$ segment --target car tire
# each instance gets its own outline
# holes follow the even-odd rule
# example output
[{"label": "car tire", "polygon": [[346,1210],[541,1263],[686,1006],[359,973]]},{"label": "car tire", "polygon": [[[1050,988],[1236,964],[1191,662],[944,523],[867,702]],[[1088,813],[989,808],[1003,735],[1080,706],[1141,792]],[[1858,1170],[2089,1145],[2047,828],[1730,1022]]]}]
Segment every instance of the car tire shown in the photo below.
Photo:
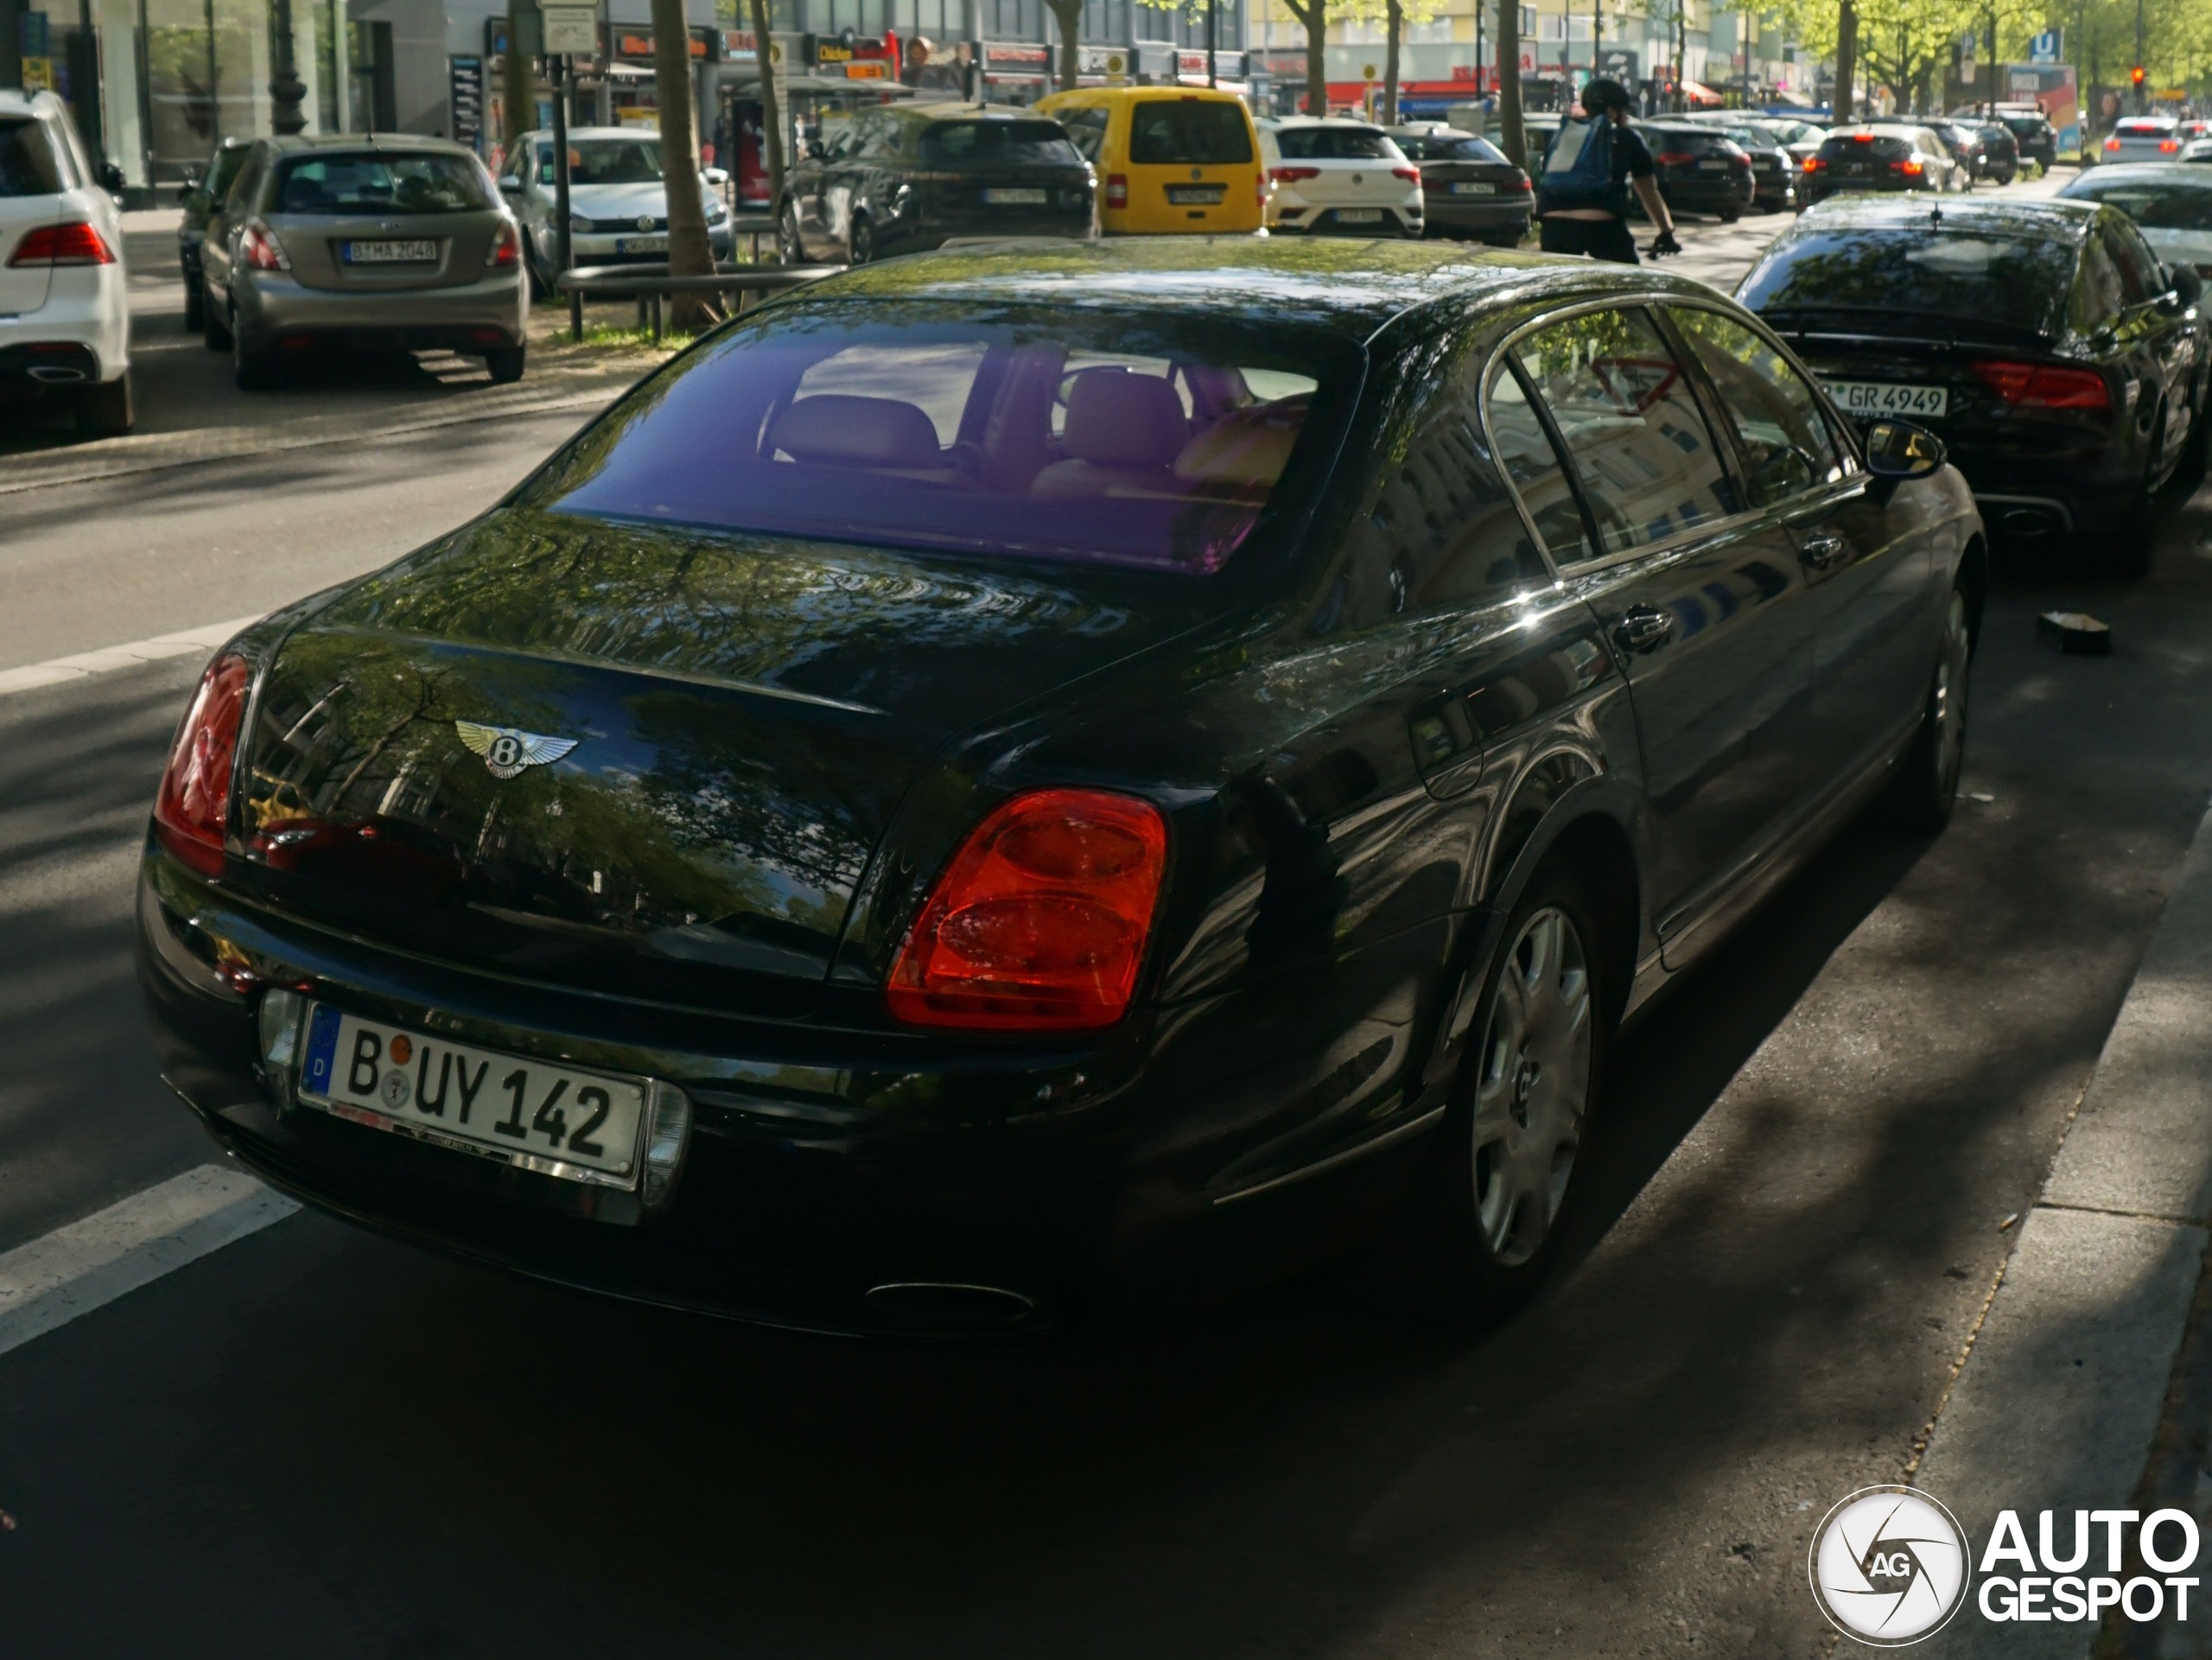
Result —
[{"label": "car tire", "polygon": [[2158,455],[2163,443],[2163,412],[2154,425],[2142,480],[2117,506],[2109,522],[2112,528],[2102,534],[2101,557],[2096,562],[2101,574],[2125,579],[2138,579],[2149,574],[2156,529],[2156,506],[2158,486]]},{"label": "car tire", "polygon": [[494,385],[509,385],[519,381],[524,376],[525,366],[525,348],[521,347],[488,350],[484,354],[484,361]]},{"label": "car tire", "polygon": [[1495,231],[1484,233],[1480,239],[1486,245],[1507,249],[1518,248],[1527,234],[1525,231]]},{"label": "car tire", "polygon": [[1571,1182],[1599,1095],[1613,1000],[1605,980],[1605,932],[1572,866],[1557,860],[1540,867],[1513,907],[1502,931],[1503,947],[1487,971],[1453,1100],[1415,1182],[1404,1243],[1413,1287],[1428,1314],[1453,1327],[1477,1326],[1510,1313],[1534,1295],[1555,1261],[1575,1191]]},{"label": "car tire", "polygon": [[1732,225],[1739,221],[1742,216],[1741,210],[1722,210],[1718,216],[1720,223],[1724,225]]},{"label": "car tire", "polygon": [[276,380],[275,364],[270,353],[249,349],[233,322],[228,331],[232,342],[232,379],[239,391],[251,391],[267,390]]},{"label": "car tire", "polygon": [[184,328],[188,333],[203,333],[205,310],[203,288],[196,278],[185,285],[184,302]]},{"label": "car tire", "polygon": [[85,387],[79,393],[73,417],[79,434],[89,440],[127,436],[134,423],[132,386],[128,371],[116,380]]},{"label": "car tire", "polygon": [[531,301],[535,303],[550,296],[554,291],[551,284],[542,270],[532,238],[524,231],[523,238],[523,261],[527,276]]},{"label": "car tire", "polygon": [[1904,755],[1891,801],[1901,827],[1914,834],[1932,835],[1943,830],[1952,816],[1963,765],[1973,642],[1969,598],[1962,583],[1952,588],[1920,725]]},{"label": "car tire", "polygon": [[786,201],[778,220],[777,240],[779,264],[786,265],[800,265],[807,262],[795,203]]},{"label": "car tire", "polygon": [[854,214],[849,225],[847,241],[847,264],[856,266],[872,263],[875,256],[874,233],[871,219],[865,214]]},{"label": "car tire", "polygon": [[210,292],[203,292],[203,342],[208,350],[219,352],[230,350],[232,340],[226,308]]}]

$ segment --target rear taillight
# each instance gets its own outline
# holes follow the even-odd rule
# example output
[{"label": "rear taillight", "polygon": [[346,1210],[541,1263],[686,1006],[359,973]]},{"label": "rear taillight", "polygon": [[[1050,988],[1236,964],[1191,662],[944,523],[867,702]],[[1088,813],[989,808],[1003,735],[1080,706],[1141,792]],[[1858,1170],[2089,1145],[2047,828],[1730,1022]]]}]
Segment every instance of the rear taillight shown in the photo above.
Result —
[{"label": "rear taillight", "polygon": [[1128,200],[1128,176],[1121,175],[1109,175],[1107,181],[1106,206],[1112,208],[1126,208]]},{"label": "rear taillight", "polygon": [[519,229],[513,221],[503,219],[499,223],[486,259],[486,268],[509,269],[518,264],[520,249]]},{"label": "rear taillight", "polygon": [[238,246],[238,259],[251,269],[264,270],[289,270],[289,258],[275,234],[259,221],[251,221],[241,231]]},{"label": "rear taillight", "polygon": [[1393,168],[1392,174],[1395,178],[1409,181],[1417,185],[1421,182],[1421,175],[1417,166]]},{"label": "rear taillight", "polygon": [[1874,142],[1874,135],[1868,133],[1859,133],[1853,135],[1853,142],[1870,144]]},{"label": "rear taillight", "polygon": [[1807,157],[1803,162],[1802,170],[1806,173],[1820,170],[1825,164],[1818,156]]},{"label": "rear taillight", "polygon": [[2009,404],[2024,407],[2092,410],[2109,410],[2110,393],[2103,375],[2093,370],[2005,360],[1984,360],[1973,363],[1973,371]]},{"label": "rear taillight", "polygon": [[2107,151],[2117,151],[2120,147],[2120,139],[2116,136],[2107,137],[2103,145],[2104,149]]},{"label": "rear taillight", "polygon": [[1907,161],[1894,164],[1901,173],[1908,176],[1919,176],[1924,173],[1924,164],[1916,161]]},{"label": "rear taillight", "polygon": [[1531,181],[1525,172],[1516,169],[1513,180],[1505,187],[1510,193],[1524,194],[1531,190]]},{"label": "rear taillight", "polygon": [[1319,177],[1320,169],[1311,167],[1285,166],[1271,169],[1270,176],[1279,183],[1292,183]]},{"label": "rear taillight", "polygon": [[155,830],[162,845],[183,863],[210,875],[219,874],[223,864],[228,799],[250,673],[245,659],[233,655],[219,658],[207,669],[177,736],[162,781],[154,811]]},{"label": "rear taillight", "polygon": [[1694,153],[1685,152],[1662,152],[1655,156],[1654,160],[1657,164],[1664,166],[1679,166],[1693,164],[1697,160]]},{"label": "rear taillight", "polygon": [[115,255],[96,227],[87,223],[73,222],[35,227],[23,236],[8,262],[11,267],[43,265],[54,266],[91,266],[115,263]]},{"label": "rear taillight", "polygon": [[1263,209],[1266,204],[1268,181],[1266,173],[1263,171],[1255,175],[1255,206]]},{"label": "rear taillight", "polygon": [[886,990],[890,1011],[899,1020],[920,1025],[1039,1031],[1093,1028],[1120,1020],[1132,995],[1164,873],[1167,830],[1158,809],[1140,798],[1098,791],[1052,788],[1025,794],[999,807],[972,833],[946,868],[901,949]]},{"label": "rear taillight", "polygon": [[2182,147],[2177,140],[2168,139],[2160,141],[2159,148],[2162,153],[2177,153]]}]

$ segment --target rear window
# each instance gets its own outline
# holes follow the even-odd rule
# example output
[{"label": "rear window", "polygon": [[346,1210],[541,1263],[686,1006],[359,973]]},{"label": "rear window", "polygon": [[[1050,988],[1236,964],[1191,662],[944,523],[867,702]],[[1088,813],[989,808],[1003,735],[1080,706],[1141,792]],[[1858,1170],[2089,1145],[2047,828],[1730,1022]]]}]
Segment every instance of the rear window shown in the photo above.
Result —
[{"label": "rear window", "polygon": [[963,308],[902,300],[884,309],[836,300],[779,307],[772,317],[723,334],[642,386],[533,488],[533,499],[555,512],[767,535],[1201,575],[1215,571],[1321,486],[1325,467],[1291,465],[1307,427],[1337,428],[1358,379],[1359,351],[1338,338],[1281,323],[1246,329],[1211,318],[1185,325],[1147,316],[1037,312],[974,317]]},{"label": "rear window", "polygon": [[2120,120],[2113,130],[2121,135],[2162,137],[2169,136],[2174,130],[2170,123],[2144,118]]},{"label": "rear window", "polygon": [[1233,164],[1251,162],[1253,155],[1246,117],[1241,105],[1196,98],[1147,100],[1134,105],[1131,117],[1129,161],[1136,165]]},{"label": "rear window", "polygon": [[2196,188],[2173,184],[2098,181],[2092,178],[2064,193],[2070,199],[2095,200],[2119,209],[2142,228],[2191,231],[2212,231],[2212,180]]},{"label": "rear window", "polygon": [[491,206],[480,169],[473,158],[441,154],[325,154],[289,158],[277,167],[267,199],[270,212],[289,215],[424,214],[480,211]]},{"label": "rear window", "polygon": [[1823,160],[1872,159],[1887,161],[1909,159],[1916,151],[1910,141],[1894,136],[1877,135],[1831,137],[1823,143],[1819,152]]},{"label": "rear window", "polygon": [[1662,151],[1700,156],[1725,155],[1733,148],[1732,140],[1725,133],[1695,130],[1673,130],[1656,129],[1644,130],[1644,137],[1656,156]]},{"label": "rear window", "polygon": [[1875,316],[1929,315],[1980,321],[2018,328],[2041,329],[2061,310],[2073,277],[2076,252],[2070,239],[2020,237],[1916,226],[1797,236],[1775,247],[1746,279],[1737,297],[1751,309],[1764,314],[1819,310]]},{"label": "rear window", "polygon": [[1432,137],[1404,142],[1400,144],[1414,159],[1440,162],[1453,162],[1508,165],[1508,157],[1488,140],[1474,136]]},{"label": "rear window", "polygon": [[43,124],[34,118],[0,119],[0,197],[19,197],[58,194],[65,188],[59,160]]},{"label": "rear window", "polygon": [[936,123],[924,130],[921,140],[922,157],[925,165],[957,166],[967,165],[1082,167],[1082,159],[1065,130],[1056,122],[1043,120],[982,120]]},{"label": "rear window", "polygon": [[1376,130],[1368,128],[1315,126],[1284,128],[1276,131],[1276,147],[1284,159],[1380,160],[1397,159],[1397,152],[1387,136]]}]

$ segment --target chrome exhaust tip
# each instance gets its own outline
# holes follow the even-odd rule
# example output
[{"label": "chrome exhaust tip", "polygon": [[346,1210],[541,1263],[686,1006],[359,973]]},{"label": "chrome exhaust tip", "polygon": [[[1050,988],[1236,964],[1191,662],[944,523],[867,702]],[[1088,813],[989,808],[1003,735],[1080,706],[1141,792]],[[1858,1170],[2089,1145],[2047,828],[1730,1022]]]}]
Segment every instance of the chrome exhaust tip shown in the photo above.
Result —
[{"label": "chrome exhaust tip", "polygon": [[32,366],[28,372],[31,378],[43,383],[52,385],[81,384],[87,379],[84,371],[79,368],[56,366]]}]

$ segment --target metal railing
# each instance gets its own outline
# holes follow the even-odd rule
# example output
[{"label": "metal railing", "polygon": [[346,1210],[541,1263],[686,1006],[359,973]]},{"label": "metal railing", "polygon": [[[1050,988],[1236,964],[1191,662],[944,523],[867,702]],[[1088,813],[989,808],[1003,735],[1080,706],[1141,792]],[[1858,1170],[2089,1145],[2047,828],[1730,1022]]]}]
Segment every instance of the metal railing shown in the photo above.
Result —
[{"label": "metal railing", "polygon": [[556,287],[569,297],[572,341],[581,343],[583,333],[583,303],[588,297],[637,299],[640,328],[650,328],[652,340],[658,346],[664,334],[664,301],[678,294],[735,294],[737,311],[746,310],[748,298],[803,285],[843,271],[844,265],[787,265],[753,264],[720,267],[711,275],[677,277],[665,264],[573,268],[556,277]]}]

